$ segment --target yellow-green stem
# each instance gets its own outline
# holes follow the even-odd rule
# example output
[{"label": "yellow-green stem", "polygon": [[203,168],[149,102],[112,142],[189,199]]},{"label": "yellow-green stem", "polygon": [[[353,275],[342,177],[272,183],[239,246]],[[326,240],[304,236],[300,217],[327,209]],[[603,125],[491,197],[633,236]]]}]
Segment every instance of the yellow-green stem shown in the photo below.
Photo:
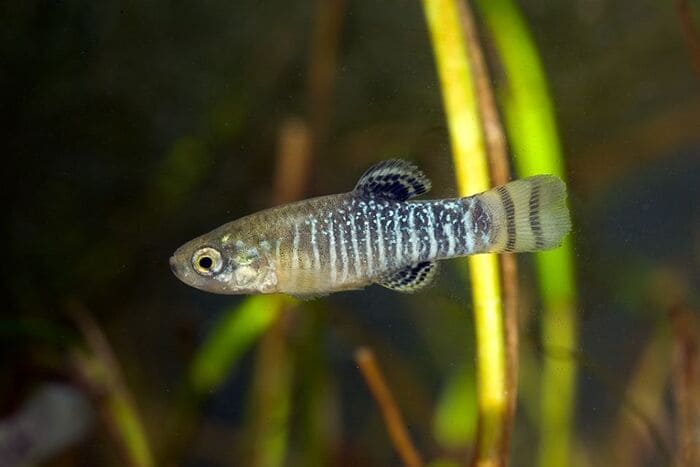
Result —
[{"label": "yellow-green stem", "polygon": [[[535,45],[523,17],[512,0],[477,0],[479,8],[487,22],[507,78],[507,87],[503,97],[506,122],[518,175],[522,177],[542,173],[552,173],[564,178],[564,166],[553,106],[548,90],[545,74]],[[576,376],[576,362],[544,358],[540,391],[541,396],[539,465],[543,467],[571,464],[571,439]],[[575,348],[577,340],[575,308],[575,284],[571,243],[568,239],[560,249],[538,254],[536,260],[539,284],[544,307],[542,318],[542,340],[545,348]]]},{"label": "yellow-green stem", "polygon": [[134,407],[125,395],[117,391],[108,396],[105,404],[105,408],[114,425],[114,427],[121,437],[124,444],[125,453],[131,466],[136,467],[152,467],[154,463],[144,428]]},{"label": "yellow-green stem", "polygon": [[[465,39],[460,20],[457,0],[422,0],[436,61],[450,137],[459,193],[464,196],[487,190],[489,186],[488,165]],[[477,465],[501,465],[506,454],[502,452],[507,407],[505,367],[505,346],[503,330],[500,284],[497,256],[492,255],[481,255],[468,258],[472,290],[475,322],[477,362],[478,443],[475,458]]]}]

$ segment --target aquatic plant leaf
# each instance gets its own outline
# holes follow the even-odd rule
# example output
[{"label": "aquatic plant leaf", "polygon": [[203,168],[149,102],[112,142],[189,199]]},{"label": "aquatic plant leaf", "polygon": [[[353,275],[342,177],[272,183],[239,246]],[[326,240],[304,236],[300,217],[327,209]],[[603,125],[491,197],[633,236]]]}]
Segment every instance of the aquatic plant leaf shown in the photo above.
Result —
[{"label": "aquatic plant leaf", "polygon": [[438,442],[445,448],[458,448],[466,446],[474,437],[477,422],[476,401],[476,387],[473,374],[473,369],[465,366],[450,376],[446,383],[438,402],[433,421],[433,433]]},{"label": "aquatic plant leaf", "polygon": [[[460,196],[467,196],[488,190],[490,186],[487,158],[480,115],[475,98],[475,89],[459,10],[458,2],[441,0],[423,0],[424,11],[430,34],[439,77],[450,138],[455,173]],[[507,420],[506,355],[500,282],[500,275],[497,257],[493,255],[473,255],[468,260],[471,286],[476,337],[477,379],[479,387],[477,391],[477,405],[482,418],[478,425],[479,431],[474,462],[507,463],[507,452],[501,449],[506,443],[509,427]]]},{"label": "aquatic plant leaf", "polygon": [[278,315],[282,307],[292,299],[276,295],[259,295],[247,298],[239,305],[223,313],[221,318],[194,357],[189,374],[190,382],[195,392],[201,394],[215,390],[226,379],[241,357],[255,342],[261,334],[265,331]]},{"label": "aquatic plant leaf", "polygon": [[[523,177],[540,173],[554,174],[565,180],[563,158],[552,100],[549,93],[544,69],[536,46],[526,23],[515,2],[508,0],[478,0],[477,4],[490,31],[507,78],[507,87],[503,95],[504,112],[508,135],[511,142],[518,176]],[[576,348],[577,338],[574,304],[576,295],[571,241],[568,237],[559,249],[536,254],[539,286],[544,308],[542,319],[542,340],[550,345],[565,348]],[[575,396],[576,362],[555,362],[545,358],[542,374],[540,445],[538,465],[542,466],[571,464],[571,455],[573,408]]]}]

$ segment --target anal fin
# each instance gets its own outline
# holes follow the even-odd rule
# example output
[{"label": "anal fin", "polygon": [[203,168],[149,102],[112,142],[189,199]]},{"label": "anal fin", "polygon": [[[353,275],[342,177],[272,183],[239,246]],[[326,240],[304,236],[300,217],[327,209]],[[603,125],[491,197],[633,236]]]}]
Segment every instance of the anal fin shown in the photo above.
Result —
[{"label": "anal fin", "polygon": [[411,293],[421,289],[431,283],[437,273],[437,262],[433,261],[427,261],[412,265],[403,269],[390,273],[382,277],[377,283],[387,288],[397,291]]}]

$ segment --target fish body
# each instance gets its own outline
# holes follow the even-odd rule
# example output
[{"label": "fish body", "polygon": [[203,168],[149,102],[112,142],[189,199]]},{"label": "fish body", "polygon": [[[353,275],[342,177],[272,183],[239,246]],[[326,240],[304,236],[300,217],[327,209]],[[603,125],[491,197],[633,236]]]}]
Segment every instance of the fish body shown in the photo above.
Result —
[{"label": "fish body", "polygon": [[429,190],[431,181],[411,163],[391,159],[369,169],[351,192],[314,198],[261,211],[229,223],[182,246],[171,258],[171,268],[184,283],[215,293],[284,293],[299,296],[316,296],[342,290],[359,289],[375,282],[395,290],[410,292],[421,288],[431,281],[437,269],[437,261],[454,257],[493,252],[537,251],[557,246],[570,227],[563,183],[556,177],[545,175],[515,181],[480,194],[464,198],[416,201],[411,199]]}]

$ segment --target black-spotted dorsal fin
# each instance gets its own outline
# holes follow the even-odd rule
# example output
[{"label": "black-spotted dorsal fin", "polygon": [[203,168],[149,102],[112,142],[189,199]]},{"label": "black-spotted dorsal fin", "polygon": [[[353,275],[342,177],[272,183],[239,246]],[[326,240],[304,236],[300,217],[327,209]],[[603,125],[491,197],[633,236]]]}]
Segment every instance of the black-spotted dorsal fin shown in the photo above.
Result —
[{"label": "black-spotted dorsal fin", "polygon": [[437,271],[437,261],[427,262],[427,261],[412,265],[403,269],[390,273],[380,279],[378,283],[387,288],[397,291],[410,293],[418,290],[430,284],[436,275]]},{"label": "black-spotted dorsal fin", "polygon": [[369,168],[358,181],[354,190],[368,196],[373,196],[398,201],[403,201],[427,192],[431,187],[431,183],[424,173],[413,164],[398,158],[381,162]]}]

